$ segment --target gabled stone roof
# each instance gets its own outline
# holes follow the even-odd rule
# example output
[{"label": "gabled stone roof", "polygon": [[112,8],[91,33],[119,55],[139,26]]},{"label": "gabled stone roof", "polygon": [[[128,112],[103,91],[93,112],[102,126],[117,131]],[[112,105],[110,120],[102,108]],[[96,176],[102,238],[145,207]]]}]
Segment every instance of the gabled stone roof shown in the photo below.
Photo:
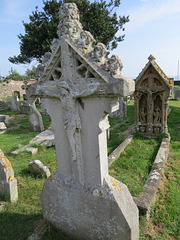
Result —
[{"label": "gabled stone roof", "polygon": [[172,79],[169,79],[160,67],[156,62],[155,60],[156,58],[152,55],[151,54],[148,58],[149,61],[142,70],[138,76],[135,81],[138,82],[141,77],[142,77],[145,72],[149,67],[149,66],[153,66],[153,67],[160,76],[165,82],[168,86],[168,87],[172,87],[173,86],[172,81]]}]

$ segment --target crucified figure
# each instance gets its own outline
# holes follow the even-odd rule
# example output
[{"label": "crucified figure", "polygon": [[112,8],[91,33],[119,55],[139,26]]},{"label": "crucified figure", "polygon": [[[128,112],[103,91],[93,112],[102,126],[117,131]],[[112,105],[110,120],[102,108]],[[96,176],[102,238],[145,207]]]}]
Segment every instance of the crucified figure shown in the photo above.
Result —
[{"label": "crucified figure", "polygon": [[60,92],[61,103],[63,112],[63,119],[64,127],[68,137],[69,142],[71,147],[72,155],[72,160],[75,161],[77,160],[76,147],[75,134],[76,130],[78,133],[81,129],[81,124],[79,116],[78,111],[76,108],[75,96],[73,96],[70,88],[66,81],[62,81],[56,86],[59,88]]}]

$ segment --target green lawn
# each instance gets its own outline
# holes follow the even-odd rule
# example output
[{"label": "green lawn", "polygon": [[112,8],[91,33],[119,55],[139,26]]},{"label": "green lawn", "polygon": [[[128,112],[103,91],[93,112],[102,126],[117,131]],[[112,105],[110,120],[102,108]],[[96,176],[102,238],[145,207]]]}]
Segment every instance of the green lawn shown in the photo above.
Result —
[{"label": "green lawn", "polygon": [[113,162],[109,169],[109,174],[118,180],[126,184],[129,190],[133,196],[138,196],[143,190],[144,185],[147,179],[156,155],[159,148],[160,143],[158,140],[154,139],[149,139],[136,135],[132,141],[126,148],[120,156],[115,162]]}]

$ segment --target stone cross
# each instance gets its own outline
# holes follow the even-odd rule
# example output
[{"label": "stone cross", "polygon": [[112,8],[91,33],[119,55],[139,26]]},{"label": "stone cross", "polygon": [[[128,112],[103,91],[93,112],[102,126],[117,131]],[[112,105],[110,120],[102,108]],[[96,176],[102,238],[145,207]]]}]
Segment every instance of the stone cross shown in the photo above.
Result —
[{"label": "stone cross", "polygon": [[79,20],[78,10],[76,4],[72,3],[65,3],[60,10],[60,22],[58,28],[58,32],[59,39],[54,39],[51,47],[52,53],[48,54],[48,58],[43,65],[39,65],[38,83],[36,93],[42,98],[46,98],[46,107],[52,121],[52,126],[55,133],[55,140],[58,168],[56,172],[46,180],[41,197],[43,213],[45,218],[59,228],[71,236],[78,239],[138,239],[138,210],[126,186],[108,175],[107,142],[106,131],[109,127],[108,115],[116,105],[120,96],[125,96],[133,93],[134,89],[134,79],[122,77],[120,73],[122,68],[122,64],[118,57],[114,55],[109,60],[107,57],[109,53],[104,44],[96,42],[91,33],[83,30]]}]

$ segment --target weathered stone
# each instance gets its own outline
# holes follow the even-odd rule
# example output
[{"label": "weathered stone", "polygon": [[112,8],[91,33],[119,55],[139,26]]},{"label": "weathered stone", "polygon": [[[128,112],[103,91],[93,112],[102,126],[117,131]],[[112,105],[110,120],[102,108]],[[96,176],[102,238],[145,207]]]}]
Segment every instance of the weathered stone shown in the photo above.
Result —
[{"label": "weathered stone", "polygon": [[29,142],[31,143],[29,144],[45,145],[43,146],[50,147],[55,145],[54,133],[53,129],[48,129],[44,131],[39,134]]},{"label": "weathered stone", "polygon": [[175,88],[174,86],[173,90],[174,94],[174,99],[180,99],[180,87]]},{"label": "weathered stone", "polygon": [[26,86],[25,85],[26,93],[26,97],[25,95],[26,100],[26,104],[24,106],[26,109],[28,106],[28,116],[29,126],[29,130],[33,132],[42,132],[44,129],[44,127],[41,114],[40,113],[37,109],[35,103],[38,97],[37,97],[35,93],[36,91],[37,83],[33,83],[33,84]]},{"label": "weathered stone", "polygon": [[[48,113],[51,118],[55,136],[55,142],[58,165],[58,170],[49,177],[45,182],[41,197],[43,213],[44,217],[58,228],[62,230],[74,238],[79,239],[102,239],[123,240],[127,239],[135,240],[139,240],[139,231],[138,210],[126,186],[108,175],[108,168],[107,145],[106,131],[109,127],[108,115],[118,102],[118,97],[126,96],[132,94],[134,90],[134,79],[122,77],[120,73],[122,65],[117,56],[107,59],[109,53],[105,45],[101,43],[95,45],[95,41],[88,32],[84,32],[80,23],[76,4],[69,3],[65,3],[60,10],[60,22],[58,28],[59,41],[56,41],[56,45],[52,47],[53,51],[48,60],[43,66],[39,76],[36,94],[46,99],[46,105]],[[111,66],[107,66],[108,60]]]},{"label": "weathered stone", "polygon": [[110,114],[110,117],[113,118],[125,118],[127,115],[127,108],[125,102],[123,101],[123,97],[120,97],[119,100],[119,106],[118,110],[115,111]]},{"label": "weathered stone", "polygon": [[41,98],[40,106],[42,110],[42,115],[48,115],[47,110],[46,103],[46,99]]},{"label": "weathered stone", "polygon": [[5,132],[7,128],[5,124],[3,123],[5,122],[0,122],[0,134],[6,133]]},{"label": "weathered stone", "polygon": [[149,61],[145,67],[139,75],[136,80],[136,89],[134,95],[135,112],[135,116],[136,130],[141,133],[148,136],[156,136],[160,133],[164,133],[168,135],[167,120],[168,110],[168,106],[170,93],[170,89],[169,82],[167,77],[157,64],[154,57],[150,54]]},{"label": "weathered stone", "polygon": [[164,138],[162,141],[151,170],[148,178],[145,184],[144,189],[139,198],[135,197],[134,196],[134,200],[138,207],[142,215],[146,215],[147,220],[149,220],[150,212],[151,208],[154,204],[156,195],[156,193],[158,190],[159,185],[161,180],[161,176],[163,171],[164,166],[167,160],[169,151],[169,146],[170,138]]},{"label": "weathered stone", "polygon": [[33,155],[37,154],[38,150],[38,148],[35,148],[30,146],[26,146],[25,150],[29,152]]},{"label": "weathered stone", "polygon": [[0,115],[0,122],[4,122],[4,125],[5,123],[7,127],[10,123],[9,116],[10,115]]},{"label": "weathered stone", "polygon": [[20,98],[20,94],[16,94],[16,92],[20,93],[17,91],[15,91],[12,96],[11,99],[11,111],[15,111],[19,112],[20,111],[19,104],[20,106],[19,102]]},{"label": "weathered stone", "polygon": [[6,124],[5,126],[4,122],[0,122],[0,130],[4,130],[7,129]]},{"label": "weathered stone", "polygon": [[47,166],[44,166],[42,162],[39,160],[35,160],[32,162],[30,162],[28,166],[29,172],[36,176],[39,175],[46,176],[44,177],[49,177],[51,174]]},{"label": "weathered stone", "polygon": [[44,129],[42,118],[41,114],[40,113],[36,108],[35,105],[31,105],[33,106],[29,106],[28,111],[29,126],[29,130],[33,132],[42,132]]},{"label": "weathered stone", "polygon": [[18,144],[18,149],[17,149],[10,153],[16,155],[23,151],[28,151],[32,153],[32,155],[36,154],[38,152],[38,148],[35,148],[31,146],[34,144],[39,145],[43,145],[47,147],[50,147],[55,145],[54,132],[52,128],[47,129],[47,130],[42,132],[32,139],[28,144],[24,146],[20,144]]},{"label": "weathered stone", "polygon": [[14,172],[12,168],[12,166],[9,160],[5,157],[3,152],[0,149],[0,195],[2,195],[8,197],[11,202],[17,201],[18,197],[17,182],[17,181],[14,177]]},{"label": "weathered stone", "polygon": [[22,146],[18,146],[19,148],[11,152],[11,154],[16,155],[17,155],[21,152],[23,151],[27,151],[31,153],[32,155],[37,154],[38,150],[38,148],[31,147],[31,144],[27,144],[29,145]]}]

